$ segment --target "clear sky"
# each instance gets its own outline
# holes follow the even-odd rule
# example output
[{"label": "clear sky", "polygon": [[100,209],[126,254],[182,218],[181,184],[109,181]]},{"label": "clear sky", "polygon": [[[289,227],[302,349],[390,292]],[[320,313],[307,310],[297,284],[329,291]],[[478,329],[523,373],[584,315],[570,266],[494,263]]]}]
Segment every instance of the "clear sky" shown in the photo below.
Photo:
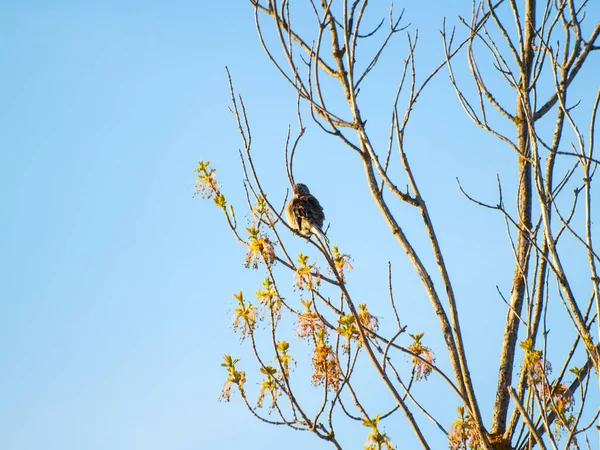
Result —
[{"label": "clear sky", "polygon": [[[232,353],[250,364],[252,356],[231,330],[232,294],[242,289],[253,295],[264,275],[243,268],[244,249],[237,246],[213,204],[193,197],[196,161],[211,160],[230,200],[244,207],[237,151],[241,144],[230,112],[225,66],[229,66],[239,93],[244,96],[252,126],[258,163],[274,200],[282,201],[287,187],[282,152],[288,122],[295,126],[295,97],[268,62],[257,40],[251,6],[245,1],[115,1],[93,2],[24,0],[0,3],[0,203],[0,449],[9,450],[279,449],[330,448],[313,436],[263,424],[253,419],[234,393],[231,403],[217,402],[226,373],[220,366],[223,353]],[[483,412],[489,422],[505,308],[496,293],[496,284],[508,294],[513,261],[501,218],[468,203],[456,190],[455,176],[466,182],[465,187],[495,203],[496,173],[509,175],[514,168],[513,155],[467,122],[443,73],[417,106],[421,118],[406,137],[434,220],[445,228],[440,235],[464,314],[466,345],[481,358],[473,369],[475,384],[486,406]],[[359,160],[311,127],[299,151],[296,177],[309,185],[326,209],[332,240],[353,256],[355,269],[348,280],[358,296],[368,297],[375,310],[386,311],[387,261],[391,259],[398,271],[396,288],[411,332],[426,331],[443,361],[443,344],[418,280],[367,197]],[[443,55],[438,31],[443,16],[470,15],[470,3],[438,1],[407,8],[406,21],[422,30],[418,58],[426,74]],[[386,70],[375,72],[365,109],[371,127],[380,132],[377,144],[385,145],[389,116],[389,89],[396,84],[400,59],[388,56]],[[359,427],[350,431],[348,449],[362,448],[367,431]],[[397,207],[407,215],[405,226],[419,238],[418,216],[407,207]],[[403,436],[391,422],[385,427],[399,444]],[[594,83],[593,68],[581,74],[586,83]],[[403,39],[390,53],[402,59]],[[294,242],[296,250],[309,251],[304,242]],[[383,320],[393,321],[390,311],[380,313]],[[426,384],[418,391],[427,398]],[[447,427],[453,415],[442,418]]]}]

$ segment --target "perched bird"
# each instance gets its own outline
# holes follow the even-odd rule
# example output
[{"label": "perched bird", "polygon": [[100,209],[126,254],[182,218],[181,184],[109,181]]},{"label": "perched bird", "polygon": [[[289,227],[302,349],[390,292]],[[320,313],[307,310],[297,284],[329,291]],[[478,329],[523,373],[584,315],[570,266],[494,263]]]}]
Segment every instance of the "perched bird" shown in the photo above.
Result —
[{"label": "perched bird", "polygon": [[306,185],[299,183],[293,185],[293,195],[286,208],[286,218],[290,226],[300,234],[308,237],[314,234],[322,238],[324,241],[329,242],[329,240],[322,230],[323,223],[325,218],[323,210],[319,202],[310,192]]}]

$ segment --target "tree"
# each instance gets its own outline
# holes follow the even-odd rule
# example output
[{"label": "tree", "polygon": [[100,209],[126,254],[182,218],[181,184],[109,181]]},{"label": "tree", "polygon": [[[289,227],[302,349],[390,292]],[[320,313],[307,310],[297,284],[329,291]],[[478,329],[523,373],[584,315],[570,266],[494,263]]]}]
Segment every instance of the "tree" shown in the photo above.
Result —
[{"label": "tree", "polygon": [[[340,449],[347,445],[335,426],[340,419],[366,426],[366,448],[393,448],[392,440],[407,440],[394,431],[401,415],[421,447],[431,449],[441,433],[451,449],[589,448],[600,409],[595,401],[599,389],[600,357],[598,318],[600,312],[598,254],[594,246],[594,218],[598,218],[591,193],[598,160],[594,154],[594,130],[600,95],[577,77],[599,47],[600,17],[585,1],[484,1],[473,5],[471,20],[460,19],[459,31],[442,24],[440,62],[423,78],[416,63],[418,32],[407,32],[405,54],[395,92],[390,93],[390,133],[382,139],[362,105],[369,102],[369,80],[382,76],[375,70],[387,49],[409,28],[390,6],[389,16],[369,29],[371,6],[368,0],[304,2],[252,0],[259,40],[273,66],[292,87],[290,99],[297,103],[298,132],[289,128],[283,151],[290,184],[295,182],[294,162],[309,124],[341,142],[347,150],[345,158],[360,160],[371,198],[395,242],[410,263],[436,319],[444,344],[434,348],[419,323],[404,323],[391,266],[388,262],[388,311],[380,299],[365,301],[348,280],[353,261],[344,250],[352,244],[331,245],[316,237],[297,237],[282,213],[290,195],[266,191],[253,154],[249,115],[228,71],[232,106],[243,148],[240,154],[250,224],[242,224],[209,162],[200,161],[197,171],[197,192],[221,209],[236,240],[247,249],[245,267],[261,270],[265,278],[253,301],[241,291],[235,295],[234,327],[250,345],[259,369],[247,375],[239,360],[225,354],[226,383],[221,397],[228,401],[234,385],[251,413],[262,421],[310,432]],[[416,103],[444,72],[467,118],[501,144],[506,159],[518,161],[512,175],[496,178],[497,200],[488,202],[491,193],[473,192],[457,181],[457,188],[474,206],[490,210],[505,226],[513,260],[510,286],[497,287],[506,315],[503,335],[488,337],[499,348],[497,385],[494,396],[477,391],[471,372],[482,356],[467,350],[463,329],[470,327],[459,315],[461,304],[439,235],[440,222],[435,223],[424,188],[432,179],[412,166],[409,122],[425,120],[433,127],[444,118],[445,111],[420,109]],[[374,405],[362,381],[386,387],[388,408],[380,401]],[[429,385],[444,402],[423,405],[417,385]],[[315,397],[304,399],[295,393],[310,372]],[[287,249],[304,239],[309,246],[296,257]],[[263,379],[256,395],[246,384],[247,379]],[[302,359],[299,338],[312,350],[309,358]],[[516,194],[516,206],[505,203],[506,190]],[[307,12],[313,16],[314,35],[307,31]],[[469,74],[461,74],[460,58],[466,57]],[[561,329],[559,346],[548,323]],[[477,170],[478,149],[473,149],[473,169]],[[381,317],[387,313],[394,318],[383,323]],[[470,268],[474,261],[459,261]],[[473,82],[465,88],[463,78]],[[453,423],[444,422],[453,413]]]}]

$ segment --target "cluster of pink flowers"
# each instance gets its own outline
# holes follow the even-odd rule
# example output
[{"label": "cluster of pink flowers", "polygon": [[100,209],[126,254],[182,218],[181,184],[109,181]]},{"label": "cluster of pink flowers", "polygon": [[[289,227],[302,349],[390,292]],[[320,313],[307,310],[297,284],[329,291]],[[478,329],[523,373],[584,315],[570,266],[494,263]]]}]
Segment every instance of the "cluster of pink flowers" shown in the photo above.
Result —
[{"label": "cluster of pink flowers", "polygon": [[214,194],[218,194],[219,192],[215,169],[209,168],[210,162],[205,162],[201,160],[198,164],[198,168],[194,171],[198,174],[196,179],[195,188],[195,195],[199,194],[206,199],[211,198]]},{"label": "cluster of pink flowers", "polygon": [[344,253],[340,253],[337,244],[333,249],[332,253],[334,265],[340,279],[345,282],[345,270],[352,270],[352,266],[350,262],[352,259],[349,255]]},{"label": "cluster of pink flowers", "polygon": [[314,385],[321,385],[325,384],[328,389],[338,390],[343,377],[338,357],[330,345],[328,345],[324,339],[317,341],[312,359],[314,370],[312,379]]},{"label": "cluster of pink flowers", "polygon": [[465,409],[462,406],[457,408],[460,417],[454,421],[450,428],[448,436],[450,450],[478,450],[482,448],[479,442],[479,437],[476,430],[474,422],[470,415],[465,413]]},{"label": "cluster of pink flowers", "polygon": [[432,366],[435,361],[435,356],[430,348],[422,344],[421,340],[425,333],[419,333],[415,335],[410,335],[414,341],[411,345],[406,348],[417,356],[412,358],[415,369],[415,376],[418,381],[425,379],[432,373]]},{"label": "cluster of pink flowers", "polygon": [[365,303],[359,304],[358,309],[358,315],[361,325],[365,328],[372,331],[376,331],[379,327],[378,318],[369,312]]},{"label": "cluster of pink flowers", "polygon": [[238,331],[238,328],[241,329],[241,338],[242,340],[253,331],[257,320],[256,311],[253,305],[245,302],[244,300],[242,290],[238,294],[234,294],[234,296],[238,301],[238,307],[234,309],[233,324],[234,331]]},{"label": "cluster of pink flowers", "polygon": [[245,267],[250,267],[254,269],[258,268],[259,262],[265,262],[265,264],[270,265],[275,261],[275,256],[274,245],[268,235],[262,234],[257,237],[250,238],[250,243],[244,263]]},{"label": "cluster of pink flowers", "polygon": [[306,337],[310,337],[314,335],[317,331],[324,330],[324,326],[323,323],[315,312],[311,311],[306,311],[300,315],[297,324],[297,336],[302,338]]}]

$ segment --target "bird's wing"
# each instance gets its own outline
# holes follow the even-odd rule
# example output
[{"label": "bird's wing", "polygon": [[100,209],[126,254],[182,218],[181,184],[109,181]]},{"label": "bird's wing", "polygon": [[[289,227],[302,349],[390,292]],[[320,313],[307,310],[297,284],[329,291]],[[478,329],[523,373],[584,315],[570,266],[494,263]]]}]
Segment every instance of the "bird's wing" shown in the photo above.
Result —
[{"label": "bird's wing", "polygon": [[300,197],[303,203],[304,210],[306,211],[306,216],[311,225],[315,226],[321,229],[323,225],[325,217],[322,207],[319,202],[315,197],[310,195]]}]

